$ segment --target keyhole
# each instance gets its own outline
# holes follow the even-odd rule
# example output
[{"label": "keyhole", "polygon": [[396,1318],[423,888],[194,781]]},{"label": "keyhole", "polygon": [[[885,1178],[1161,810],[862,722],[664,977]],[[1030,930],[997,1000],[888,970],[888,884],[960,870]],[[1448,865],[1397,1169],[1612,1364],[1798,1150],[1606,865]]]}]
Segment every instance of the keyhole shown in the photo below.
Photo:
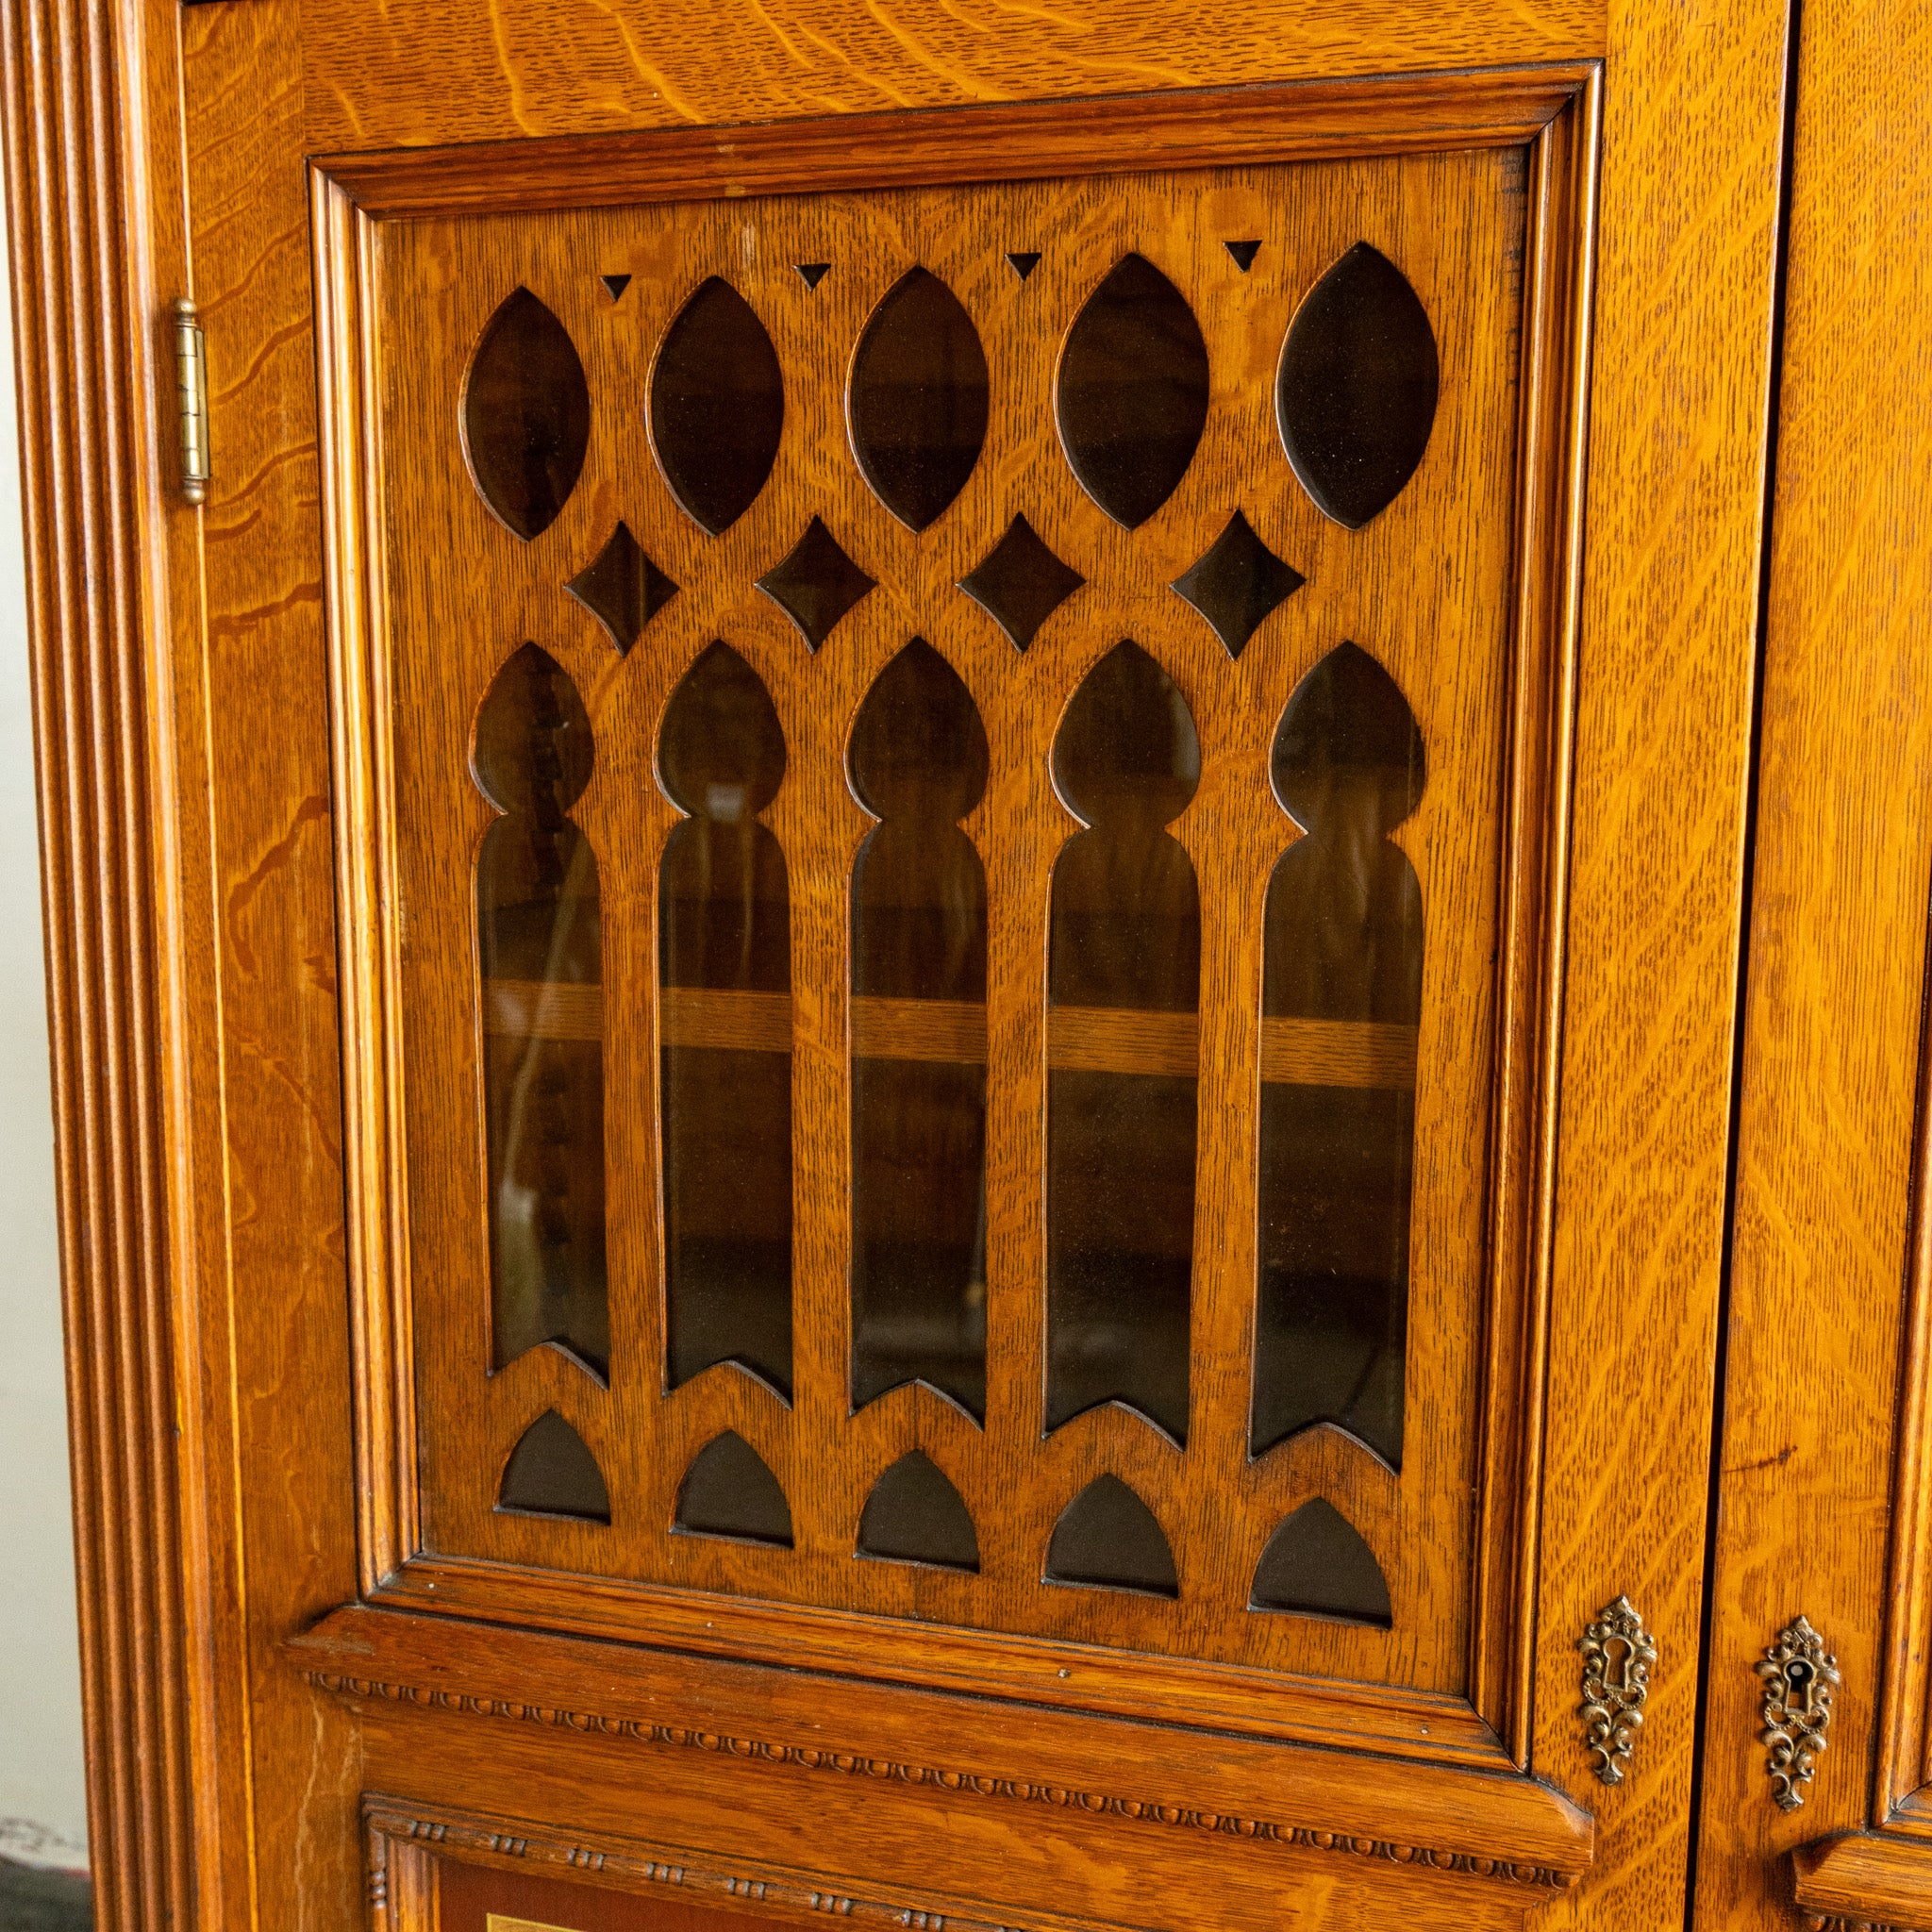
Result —
[{"label": "keyhole", "polygon": [[1808,1710],[1810,1707],[1810,1689],[1816,1676],[1813,1667],[1802,1659],[1794,1659],[1787,1664],[1785,1674],[1791,1700],[1800,1709]]},{"label": "keyhole", "polygon": [[1606,1679],[1610,1688],[1621,1692],[1629,1690],[1629,1672],[1635,1647],[1626,1640],[1613,1637],[1606,1645],[1607,1659],[1613,1667],[1606,1672]]}]

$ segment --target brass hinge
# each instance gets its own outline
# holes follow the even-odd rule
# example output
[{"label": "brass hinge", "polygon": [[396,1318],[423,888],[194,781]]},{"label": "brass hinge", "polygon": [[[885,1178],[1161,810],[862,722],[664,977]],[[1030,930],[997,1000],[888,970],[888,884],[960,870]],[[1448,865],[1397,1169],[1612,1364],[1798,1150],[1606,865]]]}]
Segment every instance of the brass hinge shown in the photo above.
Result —
[{"label": "brass hinge", "polygon": [[183,498],[192,506],[205,503],[209,480],[208,399],[204,333],[194,303],[183,296],[175,303],[175,333]]}]

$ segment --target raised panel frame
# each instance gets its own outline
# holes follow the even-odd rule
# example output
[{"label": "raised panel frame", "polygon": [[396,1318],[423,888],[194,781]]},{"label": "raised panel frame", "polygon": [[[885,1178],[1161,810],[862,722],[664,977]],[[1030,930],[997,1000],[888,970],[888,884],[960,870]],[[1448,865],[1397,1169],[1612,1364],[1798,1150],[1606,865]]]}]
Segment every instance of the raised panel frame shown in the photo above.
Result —
[{"label": "raised panel frame", "polygon": [[[1490,1200],[1490,1320],[1484,1335],[1476,1544],[1466,1698],[1111,1651],[1101,1673],[1082,1646],[922,1624],[919,1681],[1160,1721],[1206,1714],[1262,1736],[1358,1744],[1418,1758],[1495,1766],[1526,1764],[1548,1294],[1576,640],[1600,66],[1583,62],[1387,81],[1303,84],[871,117],[861,143],[846,121],[721,130],[665,130],[479,152],[464,149],[320,158],[312,164],[339,808],[351,1255],[357,1330],[364,1595],[383,1604],[863,1671],[878,1669],[879,1644],[904,1627],[893,1620],[422,1555],[412,1435],[413,1382],[397,937],[382,911],[396,896],[384,636],[383,504],[365,479],[383,475],[374,395],[373,225],[439,212],[562,208],[823,187],[1029,178],[1208,164],[1524,145],[1528,162],[1509,706],[1496,1011]],[[1257,1699],[1265,1681],[1293,1695]]]}]

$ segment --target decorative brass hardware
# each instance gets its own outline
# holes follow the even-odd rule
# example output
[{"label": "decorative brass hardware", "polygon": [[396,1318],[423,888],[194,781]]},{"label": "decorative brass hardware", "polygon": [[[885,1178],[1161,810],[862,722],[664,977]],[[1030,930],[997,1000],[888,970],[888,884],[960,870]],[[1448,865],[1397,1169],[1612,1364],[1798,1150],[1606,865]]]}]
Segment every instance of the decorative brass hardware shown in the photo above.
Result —
[{"label": "decorative brass hardware", "polygon": [[205,503],[209,479],[205,340],[195,305],[184,296],[174,304],[180,426],[183,498],[192,506]]},{"label": "decorative brass hardware", "polygon": [[1597,1761],[1591,1769],[1606,1786],[1620,1783],[1642,1722],[1650,1672],[1657,1657],[1657,1645],[1626,1596],[1621,1594],[1601,1609],[1577,1642],[1584,1658],[1580,1713],[1586,1724],[1585,1743]]},{"label": "decorative brass hardware", "polygon": [[1766,1768],[1773,1781],[1774,1801],[1784,1810],[1795,1810],[1805,1804],[1805,1788],[1814,1776],[1816,1757],[1826,1748],[1835,1690],[1841,1675],[1822,1637],[1802,1615],[1786,1626],[1755,1668],[1764,1682],[1761,1742],[1771,1748]]}]

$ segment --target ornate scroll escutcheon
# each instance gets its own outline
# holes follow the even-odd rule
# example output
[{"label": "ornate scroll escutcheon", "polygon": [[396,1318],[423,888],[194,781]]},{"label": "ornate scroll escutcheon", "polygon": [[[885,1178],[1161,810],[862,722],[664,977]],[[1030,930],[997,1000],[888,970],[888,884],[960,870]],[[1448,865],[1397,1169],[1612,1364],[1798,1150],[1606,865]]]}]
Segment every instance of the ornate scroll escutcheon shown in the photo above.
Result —
[{"label": "ornate scroll escutcheon", "polygon": [[1586,1723],[1585,1743],[1596,1760],[1593,1773],[1606,1786],[1620,1783],[1642,1722],[1650,1672],[1657,1657],[1657,1645],[1626,1596],[1621,1595],[1602,1608],[1577,1641],[1584,1659],[1580,1713]]},{"label": "ornate scroll escutcheon", "polygon": [[1841,1674],[1820,1635],[1802,1615],[1783,1629],[1755,1669],[1764,1681],[1760,1742],[1771,1748],[1767,1763],[1777,1806],[1793,1811],[1805,1803],[1805,1788],[1814,1776],[1816,1757],[1825,1749],[1835,1690]]}]

